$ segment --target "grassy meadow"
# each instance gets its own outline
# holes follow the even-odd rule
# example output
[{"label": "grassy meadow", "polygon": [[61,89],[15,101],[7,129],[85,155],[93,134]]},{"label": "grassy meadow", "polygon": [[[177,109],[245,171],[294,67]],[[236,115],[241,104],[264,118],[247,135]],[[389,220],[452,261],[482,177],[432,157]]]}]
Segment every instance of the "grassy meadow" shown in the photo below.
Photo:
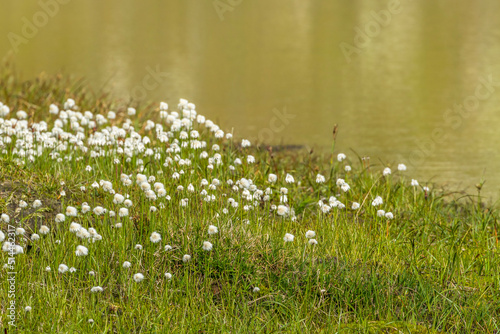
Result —
[{"label": "grassy meadow", "polygon": [[[302,149],[291,151],[248,142],[239,135],[219,128],[201,108],[174,96],[166,102],[136,105],[92,92],[84,83],[65,76],[43,76],[23,82],[10,66],[0,68],[0,223],[2,251],[0,255],[0,327],[21,333],[484,333],[500,332],[500,257],[498,245],[498,211],[483,204],[478,194],[451,193],[412,177],[412,170],[396,161],[386,165],[332,148],[332,152],[318,153]],[[16,271],[14,284],[7,279]],[[14,299],[15,312],[8,310]]]}]

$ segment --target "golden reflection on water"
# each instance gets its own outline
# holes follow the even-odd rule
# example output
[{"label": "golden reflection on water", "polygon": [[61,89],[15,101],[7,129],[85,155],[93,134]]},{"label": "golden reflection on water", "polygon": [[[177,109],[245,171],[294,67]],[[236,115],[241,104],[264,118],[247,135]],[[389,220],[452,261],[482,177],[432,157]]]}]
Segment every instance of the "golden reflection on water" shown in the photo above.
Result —
[{"label": "golden reflection on water", "polygon": [[[471,2],[451,0],[429,1],[400,0],[399,13],[391,14],[391,18],[349,62],[341,51],[341,42],[354,45],[355,28],[363,29],[374,20],[372,13],[388,9],[394,1],[356,0],[230,1],[232,10],[221,14],[214,7],[215,1],[175,1],[90,0],[67,2],[14,54],[15,63],[27,79],[43,71],[54,73],[60,70],[85,77],[96,90],[106,86],[120,96],[164,100],[174,105],[178,98],[185,97],[196,103],[198,111],[217,121],[226,129],[234,128],[238,137],[260,138],[271,143],[302,144],[327,150],[330,146],[332,126],[339,123],[338,149],[353,156],[351,148],[363,156],[370,156],[373,163],[395,166],[399,161],[409,164],[409,175],[417,176],[421,182],[430,180],[472,190],[483,174],[487,181],[485,191],[498,198],[500,187],[499,167],[500,85],[454,130],[443,119],[446,111],[473,95],[482,78],[491,76],[500,83],[500,1],[484,0]],[[29,20],[43,9],[34,1],[1,1],[0,6],[0,51],[6,54],[13,49],[7,35],[12,32],[22,36],[23,16]],[[154,69],[164,73],[144,90],[144,78]],[[294,117],[282,120],[284,127],[271,127],[271,120],[284,113]],[[433,131],[441,131],[447,136],[432,143]]]}]

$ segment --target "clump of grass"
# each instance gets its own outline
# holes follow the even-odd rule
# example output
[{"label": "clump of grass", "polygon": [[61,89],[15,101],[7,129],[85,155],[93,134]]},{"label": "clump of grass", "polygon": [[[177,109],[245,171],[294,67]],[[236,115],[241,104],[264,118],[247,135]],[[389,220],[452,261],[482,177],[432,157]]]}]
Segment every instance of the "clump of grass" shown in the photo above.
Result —
[{"label": "clump of grass", "polygon": [[[24,252],[15,256],[14,270],[3,267],[2,277],[16,270],[16,327],[23,332],[248,332],[439,333],[493,333],[498,331],[499,297],[498,213],[472,199],[470,203],[461,202],[429,186],[418,185],[405,175],[412,172],[392,168],[390,175],[384,168],[342,155],[279,151],[235,141],[209,122],[198,122],[194,106],[182,101],[173,112],[149,104],[137,108],[137,115],[127,121],[128,106],[105,95],[97,96],[66,76],[48,77],[22,82],[8,70],[0,78],[0,100],[12,110],[0,119],[0,212],[8,216],[0,224],[2,232],[21,227],[27,231],[14,237]],[[3,278],[1,292],[2,326],[8,327],[9,283]],[[12,121],[17,111],[26,110],[26,120]],[[89,250],[87,256],[75,253],[80,244]],[[6,264],[11,254],[1,251],[0,259]],[[77,271],[58,272],[61,263]],[[68,206],[77,209],[77,216],[67,216]],[[58,105],[60,112],[49,114],[50,104]],[[95,126],[88,126],[99,114],[104,115]],[[39,232],[41,224],[51,229],[46,235]],[[70,231],[71,222],[79,224],[81,230]],[[42,200],[42,207],[32,208],[35,199]],[[133,204],[127,207],[123,201],[127,197]],[[47,122],[47,129],[40,128],[40,121]],[[270,182],[270,174],[276,174],[276,182]],[[92,109],[92,118],[82,113]],[[120,208],[129,210],[120,217]],[[55,216],[61,212],[65,221]],[[116,117],[107,113],[115,109]]]}]

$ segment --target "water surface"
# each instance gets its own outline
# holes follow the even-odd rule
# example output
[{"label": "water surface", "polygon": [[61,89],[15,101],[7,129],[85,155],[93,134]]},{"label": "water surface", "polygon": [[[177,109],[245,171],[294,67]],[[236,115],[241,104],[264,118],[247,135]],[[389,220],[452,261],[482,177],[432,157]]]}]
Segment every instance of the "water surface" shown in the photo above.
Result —
[{"label": "water surface", "polygon": [[[483,177],[487,180],[484,191],[497,199],[500,192],[500,131],[500,85],[483,85],[486,80],[500,81],[500,2],[496,0],[461,1],[451,0],[416,1],[402,0],[395,6],[395,1],[291,0],[242,1],[236,0],[199,1],[65,0],[61,5],[43,8],[37,1],[0,1],[0,57],[10,52],[25,78],[33,77],[42,71],[53,73],[60,71],[83,76],[95,90],[105,87],[123,98],[164,100],[174,105],[180,96],[196,102],[198,111],[217,121],[226,130],[233,128],[238,137],[246,137],[271,143],[299,144],[329,150],[333,125],[339,124],[337,149],[354,156],[353,150],[362,156],[370,156],[373,164],[394,166],[403,161],[410,167],[408,173],[422,182],[432,181],[473,192],[475,184]],[[36,24],[33,32],[25,27],[31,23]],[[454,106],[468,104],[469,111]]]}]

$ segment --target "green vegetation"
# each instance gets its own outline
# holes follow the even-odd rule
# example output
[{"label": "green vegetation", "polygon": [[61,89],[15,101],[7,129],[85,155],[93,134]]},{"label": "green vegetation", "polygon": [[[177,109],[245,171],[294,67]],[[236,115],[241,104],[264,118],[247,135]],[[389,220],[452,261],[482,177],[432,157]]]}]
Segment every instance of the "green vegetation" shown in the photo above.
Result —
[{"label": "green vegetation", "polygon": [[[138,115],[131,117],[130,127],[152,141],[143,145],[155,154],[150,156],[133,140],[130,157],[119,151],[127,140],[119,136],[106,135],[105,143],[93,145],[86,140],[113,124],[122,129],[129,105],[106,96],[95,96],[80,83],[64,76],[39,78],[24,83],[7,67],[0,76],[0,100],[12,110],[3,119],[16,118],[16,111],[25,109],[31,133],[55,133],[53,147],[41,144],[50,140],[41,136],[32,141],[25,130],[2,121],[0,128],[0,212],[9,216],[9,222],[1,221],[0,230],[7,234],[9,224],[26,230],[15,237],[24,252],[15,256],[17,325],[18,333],[275,333],[279,332],[356,333],[497,333],[500,329],[500,259],[498,247],[498,212],[481,204],[479,196],[458,197],[411,183],[411,170],[383,174],[384,165],[370,165],[367,159],[338,160],[336,154],[278,151],[262,146],[244,147],[231,139],[216,137],[210,127],[193,122],[199,138],[186,129],[172,130],[156,105],[136,106]],[[57,104],[61,110],[68,98],[74,99],[81,115],[66,113],[84,128],[86,152],[70,139],[79,131],[71,128],[72,121],[62,122],[62,132],[52,132],[53,125],[64,116],[49,113],[49,104]],[[1,269],[1,326],[8,328],[8,268]],[[117,118],[95,128],[85,126],[83,111],[106,115],[110,109],[117,112]],[[73,221],[103,238],[82,237],[69,230]],[[148,119],[163,125],[163,132],[171,132],[166,143],[145,123]],[[123,205],[112,193],[127,195],[132,202],[127,215],[118,215]],[[48,130],[31,130],[33,122],[47,121]],[[88,248],[87,256],[75,256],[78,244]],[[185,104],[171,108],[181,114],[192,111]],[[158,198],[149,200],[145,183],[149,183]],[[287,203],[280,203],[281,188],[287,188]],[[206,148],[190,147],[195,140],[206,141]],[[152,232],[161,234],[161,242],[153,243],[150,239]],[[304,234],[315,230],[316,246]],[[2,267],[11,255],[3,251],[0,255]],[[112,191],[103,183],[93,189],[93,182],[110,181]],[[68,216],[68,205],[77,209],[77,217]],[[59,273],[60,264],[77,269]],[[58,212],[65,214],[64,222],[55,222]],[[292,242],[284,242],[285,233],[295,235]],[[201,248],[206,240],[214,246],[208,251]],[[380,196],[383,204],[372,206],[375,196]],[[208,234],[209,225],[217,226],[218,233]],[[294,183],[286,183],[286,174],[294,175]],[[97,206],[107,209],[105,214],[94,213]],[[40,153],[31,162],[29,149]],[[144,280],[135,282],[135,273],[144,274]],[[32,208],[32,202],[42,200],[42,207]],[[267,181],[270,174],[278,175],[275,183]],[[317,173],[325,176],[324,183],[317,183]],[[41,225],[49,227],[49,234],[41,234]],[[160,182],[169,197],[160,196]],[[247,163],[247,155],[255,156],[255,163]],[[82,213],[85,201],[92,210]],[[102,287],[103,292],[91,292],[92,287]],[[182,261],[185,253],[193,257],[187,262]],[[181,131],[187,131],[190,137],[182,139]],[[122,267],[125,260],[131,263],[130,269]],[[354,202],[361,204],[358,210],[351,209]],[[393,213],[393,219],[377,210]],[[126,138],[131,139],[131,130],[127,127]],[[345,191],[340,187],[346,183],[351,188]],[[143,174],[148,180],[137,183]],[[273,192],[265,198],[268,186]],[[239,204],[234,208],[229,197]],[[20,208],[23,200],[29,206]],[[323,211],[317,203],[323,201]]]}]

